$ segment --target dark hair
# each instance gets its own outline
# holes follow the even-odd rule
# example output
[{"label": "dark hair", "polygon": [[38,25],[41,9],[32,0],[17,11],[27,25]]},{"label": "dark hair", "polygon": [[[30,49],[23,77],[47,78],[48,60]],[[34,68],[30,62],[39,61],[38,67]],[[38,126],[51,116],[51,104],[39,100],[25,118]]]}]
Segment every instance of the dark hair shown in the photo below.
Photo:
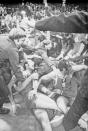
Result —
[{"label": "dark hair", "polygon": [[70,64],[69,66],[65,60],[61,60],[58,65],[58,68],[62,71],[64,69],[66,69],[68,71],[70,66]]}]

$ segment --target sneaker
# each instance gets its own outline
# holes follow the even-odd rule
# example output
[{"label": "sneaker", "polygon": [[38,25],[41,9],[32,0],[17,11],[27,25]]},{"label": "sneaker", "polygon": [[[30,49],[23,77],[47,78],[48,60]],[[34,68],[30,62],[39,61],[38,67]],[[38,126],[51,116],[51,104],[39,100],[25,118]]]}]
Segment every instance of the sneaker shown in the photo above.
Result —
[{"label": "sneaker", "polygon": [[10,112],[10,110],[6,108],[1,107],[0,110],[0,114],[9,114]]}]

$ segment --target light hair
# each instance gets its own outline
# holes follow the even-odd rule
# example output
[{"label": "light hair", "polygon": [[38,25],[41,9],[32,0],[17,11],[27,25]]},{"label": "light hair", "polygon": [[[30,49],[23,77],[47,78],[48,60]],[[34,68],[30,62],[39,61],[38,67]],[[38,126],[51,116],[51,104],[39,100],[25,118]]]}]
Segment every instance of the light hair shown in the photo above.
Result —
[{"label": "light hair", "polygon": [[18,28],[14,28],[10,31],[9,36],[9,38],[12,39],[18,39],[24,37],[26,37],[26,35],[24,31],[22,29]]}]

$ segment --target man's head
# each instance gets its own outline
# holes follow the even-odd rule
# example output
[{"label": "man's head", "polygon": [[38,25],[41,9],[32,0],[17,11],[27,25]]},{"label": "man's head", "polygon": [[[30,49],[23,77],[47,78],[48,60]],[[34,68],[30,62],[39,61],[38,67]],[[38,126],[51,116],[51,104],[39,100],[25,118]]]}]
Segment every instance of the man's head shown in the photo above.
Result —
[{"label": "man's head", "polygon": [[22,44],[24,42],[26,35],[24,31],[22,29],[18,28],[14,28],[10,31],[9,36],[9,38],[12,40],[16,40],[18,44]]},{"label": "man's head", "polygon": [[19,39],[25,37],[26,37],[26,35],[24,31],[20,28],[13,28],[9,33],[9,38],[14,39]]},{"label": "man's head", "polygon": [[39,41],[41,42],[45,40],[47,38],[43,35],[40,35],[38,38]]},{"label": "man's head", "polygon": [[58,65],[58,67],[62,73],[64,75],[65,75],[69,73],[70,66],[67,64],[65,60],[61,60]]},{"label": "man's head", "polygon": [[52,44],[50,40],[44,40],[43,43],[46,49],[49,50],[52,48]]}]

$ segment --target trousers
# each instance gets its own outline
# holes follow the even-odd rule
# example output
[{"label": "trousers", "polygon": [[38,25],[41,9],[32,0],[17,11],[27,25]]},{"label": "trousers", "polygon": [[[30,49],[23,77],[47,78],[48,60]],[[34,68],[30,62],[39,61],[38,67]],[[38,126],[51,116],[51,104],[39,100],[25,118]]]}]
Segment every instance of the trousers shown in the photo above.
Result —
[{"label": "trousers", "polygon": [[3,67],[4,68],[0,68],[0,108],[2,106],[5,101],[7,101],[9,93],[8,84],[12,76],[11,75],[10,69]]}]

